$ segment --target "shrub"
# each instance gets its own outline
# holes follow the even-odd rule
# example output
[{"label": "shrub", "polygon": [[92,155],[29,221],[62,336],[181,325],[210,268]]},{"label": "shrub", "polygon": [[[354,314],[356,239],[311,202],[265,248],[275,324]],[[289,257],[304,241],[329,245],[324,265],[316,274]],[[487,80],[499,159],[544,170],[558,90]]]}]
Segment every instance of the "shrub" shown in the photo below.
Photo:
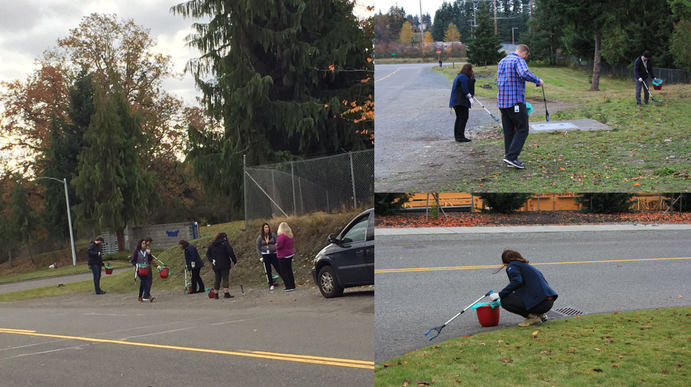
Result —
[{"label": "shrub", "polygon": [[633,195],[634,194],[627,193],[584,193],[575,199],[583,206],[583,212],[602,213],[629,212]]},{"label": "shrub", "polygon": [[502,213],[510,213],[521,208],[532,195],[531,193],[480,193],[479,196],[485,201],[485,205],[489,207],[489,212]]}]

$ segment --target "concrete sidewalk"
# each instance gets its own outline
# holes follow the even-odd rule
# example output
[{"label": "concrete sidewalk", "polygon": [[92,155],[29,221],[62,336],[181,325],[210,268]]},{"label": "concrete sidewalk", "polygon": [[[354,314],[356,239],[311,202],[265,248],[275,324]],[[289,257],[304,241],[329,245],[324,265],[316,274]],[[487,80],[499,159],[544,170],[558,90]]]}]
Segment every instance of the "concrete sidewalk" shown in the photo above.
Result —
[{"label": "concrete sidewalk", "polygon": [[529,233],[564,232],[591,232],[614,231],[632,231],[691,230],[691,224],[594,224],[590,225],[536,225],[514,226],[493,226],[471,227],[421,227],[399,228],[375,228],[375,236],[418,235],[451,234],[472,234]]},{"label": "concrete sidewalk", "polygon": [[[19,291],[39,288],[52,286],[56,286],[59,284],[63,284],[87,281],[92,281],[93,277],[91,272],[88,273],[74,274],[52,277],[27,280],[16,282],[0,284],[0,294],[9,293]],[[113,275],[125,271],[133,271],[133,268],[120,268],[113,270]],[[105,272],[102,270],[102,278],[106,276]]]}]

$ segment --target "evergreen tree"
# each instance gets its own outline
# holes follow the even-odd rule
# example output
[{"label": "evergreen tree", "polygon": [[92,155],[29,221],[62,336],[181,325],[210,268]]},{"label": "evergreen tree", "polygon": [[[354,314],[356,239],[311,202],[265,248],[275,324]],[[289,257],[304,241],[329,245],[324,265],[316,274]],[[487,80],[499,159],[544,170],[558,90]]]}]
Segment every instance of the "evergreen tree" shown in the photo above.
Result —
[{"label": "evergreen tree", "polygon": [[626,193],[584,193],[577,197],[576,198],[577,202],[583,205],[583,212],[604,213],[629,212],[633,195],[634,194]]},{"label": "evergreen tree", "polygon": [[533,17],[528,21],[529,30],[525,37],[525,43],[529,45],[531,51],[530,54],[532,60],[543,60],[552,65],[557,64],[557,52],[561,45],[562,27],[564,20],[560,17],[556,3],[559,0],[536,0],[536,8],[533,13]]},{"label": "evergreen tree", "polygon": [[10,230],[10,237],[12,240],[9,244],[11,248],[13,247],[15,251],[20,250],[22,245],[26,245],[29,240],[35,239],[33,234],[37,227],[37,215],[30,204],[28,198],[28,191],[25,185],[26,181],[22,177],[18,175],[14,177],[14,185],[11,192],[10,203],[10,214],[8,226]]},{"label": "evergreen tree", "polygon": [[511,213],[521,208],[533,194],[529,193],[480,193],[479,195],[485,202],[489,208],[489,212],[500,213]]},{"label": "evergreen tree", "polygon": [[490,18],[489,7],[483,3],[479,7],[477,13],[477,26],[474,31],[474,35],[468,45],[468,57],[470,62],[475,65],[485,65],[496,64],[504,55],[501,51],[501,45],[498,37],[494,35],[494,31],[493,24]]},{"label": "evergreen tree", "polygon": [[[190,44],[201,51],[203,57],[190,63],[197,83],[204,94],[203,101],[210,112],[223,123],[225,131],[220,135],[193,128],[190,134],[190,158],[200,179],[206,186],[228,194],[236,210],[240,208],[242,193],[242,161],[245,154],[248,166],[289,158],[320,155],[372,147],[373,120],[367,119],[349,119],[347,112],[362,109],[373,97],[373,88],[371,55],[372,45],[372,27],[362,28],[352,13],[353,3],[343,1],[329,2],[314,0],[257,0],[250,2],[192,0],[174,7],[174,12],[196,18],[209,18],[209,22],[196,23],[197,31]],[[212,80],[204,70],[206,64],[213,74]]]},{"label": "evergreen tree", "polygon": [[143,169],[139,154],[139,148],[143,140],[137,117],[132,114],[128,105],[120,93],[115,92],[111,95],[97,95],[95,113],[85,134],[86,146],[79,156],[78,176],[73,179],[73,184],[82,202],[76,209],[78,222],[83,226],[96,227],[101,230],[115,231],[118,235],[119,248],[123,250],[122,232],[129,221],[134,221],[137,214],[149,204],[153,178],[151,174]]},{"label": "evergreen tree", "polygon": [[[12,254],[16,241],[10,222],[9,214],[9,210],[3,190],[0,189],[0,235],[3,235],[3,242],[0,246],[0,263],[6,259],[11,259]],[[1,185],[0,188],[4,188]]]}]

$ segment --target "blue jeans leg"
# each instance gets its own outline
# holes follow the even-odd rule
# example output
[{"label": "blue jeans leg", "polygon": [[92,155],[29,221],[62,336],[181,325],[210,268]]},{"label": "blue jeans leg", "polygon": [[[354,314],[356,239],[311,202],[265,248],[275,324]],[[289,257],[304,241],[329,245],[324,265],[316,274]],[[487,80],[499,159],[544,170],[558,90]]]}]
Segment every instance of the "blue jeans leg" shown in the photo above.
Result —
[{"label": "blue jeans leg", "polygon": [[94,284],[95,292],[97,294],[101,292],[100,284],[101,272],[101,266],[99,265],[90,265],[90,267],[92,271]]}]

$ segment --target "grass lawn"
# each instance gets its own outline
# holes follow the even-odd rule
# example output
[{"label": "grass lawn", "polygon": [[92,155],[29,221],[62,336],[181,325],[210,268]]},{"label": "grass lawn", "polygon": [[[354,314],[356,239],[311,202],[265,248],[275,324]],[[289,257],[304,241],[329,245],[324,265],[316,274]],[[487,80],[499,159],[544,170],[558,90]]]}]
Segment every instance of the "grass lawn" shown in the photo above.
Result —
[{"label": "grass lawn", "polygon": [[[652,92],[659,103],[639,107],[635,105],[633,81],[601,77],[599,91],[589,91],[589,73],[563,67],[547,67],[531,66],[531,72],[544,79],[548,107],[559,105],[567,110],[550,111],[550,121],[590,118],[609,125],[614,130],[585,132],[577,131],[531,134],[526,141],[520,159],[527,165],[525,170],[507,169],[489,175],[471,176],[458,187],[450,187],[450,190],[474,187],[482,191],[515,192],[589,192],[593,191],[624,192],[688,192],[688,181],[691,168],[691,143],[688,135],[691,124],[691,84],[664,85],[662,90]],[[476,96],[496,99],[496,66],[474,68],[477,75]],[[541,89],[526,83],[526,98],[535,107],[531,122],[545,122],[544,106]],[[492,154],[498,149],[500,158],[504,140],[473,140],[473,146]],[[434,68],[452,79],[460,69]],[[482,89],[481,84],[492,84],[492,89]]]},{"label": "grass lawn", "polygon": [[594,315],[550,321],[540,326],[507,328],[449,340],[376,365],[375,370],[375,386],[413,386],[422,385],[445,386],[471,385],[484,386],[513,386],[517,385],[574,386],[606,385],[629,386],[646,385],[687,386],[690,379],[688,361],[691,357],[689,327],[691,320],[691,307],[674,308]]},{"label": "grass lawn", "polygon": [[[6,275],[0,277],[0,284],[22,281],[32,279],[45,278],[73,274],[90,273],[91,271],[90,267],[85,264],[78,264],[75,266],[61,266],[56,269],[43,269],[35,271]],[[111,264],[114,268],[118,268],[131,266],[129,263],[121,261],[103,261],[107,264]]]}]

